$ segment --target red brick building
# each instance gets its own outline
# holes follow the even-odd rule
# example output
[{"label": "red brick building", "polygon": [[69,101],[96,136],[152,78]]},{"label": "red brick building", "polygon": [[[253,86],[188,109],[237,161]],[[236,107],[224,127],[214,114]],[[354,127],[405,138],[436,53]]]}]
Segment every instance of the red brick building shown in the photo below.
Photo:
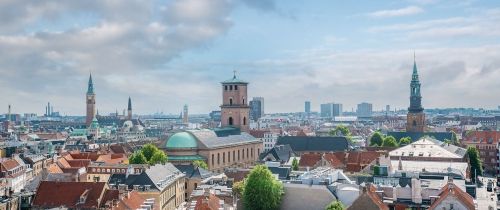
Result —
[{"label": "red brick building", "polygon": [[500,131],[470,131],[463,136],[462,143],[465,146],[469,146],[476,147],[479,151],[481,160],[483,164],[484,170],[488,173],[499,174],[498,168],[499,168],[498,161],[499,163],[498,154],[498,145],[500,138]]}]

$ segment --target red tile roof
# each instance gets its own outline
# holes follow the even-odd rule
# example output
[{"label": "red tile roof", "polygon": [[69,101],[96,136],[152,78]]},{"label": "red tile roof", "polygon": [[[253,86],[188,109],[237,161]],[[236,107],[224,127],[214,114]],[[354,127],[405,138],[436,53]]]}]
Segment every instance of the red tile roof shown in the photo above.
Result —
[{"label": "red tile roof", "polygon": [[218,197],[212,194],[211,193],[208,197],[206,196],[202,196],[198,198],[197,197],[197,202],[195,208],[193,209],[198,210],[217,210],[220,208],[219,199]]},{"label": "red tile roof", "polygon": [[469,194],[463,191],[453,183],[451,182],[450,182],[442,188],[439,195],[439,199],[438,199],[433,203],[429,209],[429,210],[433,210],[444,200],[449,196],[454,196],[456,200],[462,203],[469,210],[473,210],[475,209],[474,200]]},{"label": "red tile roof", "polygon": [[264,134],[267,132],[270,132],[266,130],[250,130],[249,133],[251,135],[255,138],[264,138]]},{"label": "red tile roof", "polygon": [[115,209],[139,209],[144,202],[146,200],[140,196],[138,192],[134,191],[132,191],[128,193],[128,195],[119,202],[117,208]]},{"label": "red tile roof", "polygon": [[497,144],[500,140],[500,131],[471,131],[466,134],[462,140],[462,143],[467,144],[488,144],[497,145]]},{"label": "red tile roof", "polygon": [[300,158],[299,165],[301,167],[313,167],[321,160],[322,156],[322,154],[317,153],[314,153],[310,154],[302,154]]},{"label": "red tile roof", "polygon": [[12,170],[20,165],[18,163],[16,160],[12,159],[3,159],[5,160],[1,160],[0,165],[0,170],[3,172]]},{"label": "red tile roof", "polygon": [[[33,201],[33,207],[38,208],[53,208],[57,207],[76,208],[81,208],[94,209],[99,208],[107,184],[103,182],[64,182],[46,181],[42,181],[39,186]],[[83,198],[81,203],[81,197]]]}]

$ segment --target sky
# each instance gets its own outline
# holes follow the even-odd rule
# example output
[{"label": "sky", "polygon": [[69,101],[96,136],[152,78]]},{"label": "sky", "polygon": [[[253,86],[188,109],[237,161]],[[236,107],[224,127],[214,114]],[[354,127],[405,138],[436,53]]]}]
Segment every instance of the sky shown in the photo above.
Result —
[{"label": "sky", "polygon": [[7,105],[11,104],[15,113],[44,113],[48,101],[64,115],[85,115],[85,95],[89,73],[93,75],[97,107],[101,115],[126,109],[128,97],[132,98],[134,113],[141,114],[159,112],[179,114],[184,104],[189,104],[190,113],[205,114],[219,109],[222,95],[220,81],[231,78],[235,69],[239,78],[249,82],[249,97],[264,96],[266,113],[304,111],[304,101],[311,101],[313,110],[318,110],[321,103],[333,102],[344,104],[344,110],[349,111],[360,102],[372,102],[375,110],[381,110],[388,104],[395,108],[406,108],[409,103],[409,85],[415,53],[422,86],[423,106],[427,108],[462,107],[497,108],[500,104],[500,1],[408,0],[376,1],[288,0],[131,0],[126,1],[108,0],[62,1],[1,0],[0,5],[0,107],[0,113],[7,111]]}]

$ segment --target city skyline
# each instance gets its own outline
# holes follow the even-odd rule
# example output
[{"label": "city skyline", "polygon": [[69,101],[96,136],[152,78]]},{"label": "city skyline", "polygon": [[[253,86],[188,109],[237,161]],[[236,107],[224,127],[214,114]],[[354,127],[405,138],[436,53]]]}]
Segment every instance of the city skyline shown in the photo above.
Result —
[{"label": "city skyline", "polygon": [[[134,114],[145,114],[160,111],[167,113],[179,113],[185,104],[189,105],[190,113],[208,113],[221,105],[220,82],[230,78],[233,70],[238,70],[238,77],[249,82],[249,98],[260,96],[266,98],[266,112],[302,112],[304,100],[311,101],[311,111],[319,111],[319,104],[331,102],[342,103],[347,111],[361,102],[372,102],[374,111],[382,110],[388,103],[393,108],[407,109],[414,51],[421,76],[423,108],[464,107],[498,108],[499,103],[500,85],[496,80],[500,75],[500,31],[498,25],[500,18],[500,4],[494,1],[477,2],[473,1],[456,4],[446,1],[423,0],[367,2],[362,7],[357,4],[325,1],[312,4],[278,1],[242,1],[216,1],[211,4],[201,1],[149,1],[118,6],[106,1],[68,2],[60,5],[19,2],[0,3],[1,21],[6,27],[0,29],[0,49],[4,55],[0,60],[0,87],[4,96],[1,107],[12,104],[13,112],[43,114],[45,105],[50,101],[61,114],[84,116],[85,112],[84,99],[89,71],[93,74],[97,108],[101,114],[112,113],[126,109],[128,96],[134,98]],[[18,15],[6,11],[22,11]]]}]

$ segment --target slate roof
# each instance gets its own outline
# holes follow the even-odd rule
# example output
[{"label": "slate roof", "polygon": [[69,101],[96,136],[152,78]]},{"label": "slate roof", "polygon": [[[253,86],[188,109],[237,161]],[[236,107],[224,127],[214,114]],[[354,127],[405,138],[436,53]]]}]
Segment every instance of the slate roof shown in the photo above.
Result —
[{"label": "slate roof", "polygon": [[[33,206],[37,208],[54,208],[59,207],[74,208],[97,209],[100,205],[99,201],[100,201],[104,192],[106,183],[102,182],[64,182],[42,181],[39,186],[33,201]],[[85,202],[79,204],[80,196],[86,194]]]},{"label": "slate roof", "polygon": [[270,154],[271,155],[278,161],[282,162],[286,162],[287,161],[292,157],[296,156],[289,144],[285,145],[280,145],[273,148],[267,152],[262,154],[260,159],[263,159]]},{"label": "slate roof", "polygon": [[325,185],[312,185],[296,184],[284,183],[284,194],[282,200],[280,209],[285,210],[316,210],[325,209],[326,206],[333,201],[336,200],[333,194],[329,191]]},{"label": "slate roof", "polygon": [[451,132],[404,132],[389,132],[388,131],[387,136],[392,136],[397,140],[398,140],[404,137],[410,137],[412,140],[412,142],[416,141],[425,136],[429,136],[434,138],[440,141],[445,141],[446,139],[451,140],[453,135],[452,134]]},{"label": "slate roof", "polygon": [[344,151],[348,149],[348,142],[347,138],[339,136],[337,137],[321,137],[313,136],[315,137],[303,136],[282,136],[278,138],[276,145],[290,145],[293,151],[297,152],[318,151],[326,152],[335,151]]},{"label": "slate roof", "polygon": [[242,132],[238,135],[218,136],[215,131],[206,129],[200,130],[189,130],[187,131],[196,137],[205,147],[209,148],[228,147],[226,146],[239,145],[253,143],[261,143],[262,141],[253,137],[249,133]]},{"label": "slate roof", "polygon": [[268,167],[268,168],[272,173],[273,174],[277,174],[279,179],[284,180],[288,180],[291,171],[291,167]]},{"label": "slate roof", "polygon": [[150,190],[156,190],[161,191],[172,182],[184,176],[177,168],[170,163],[164,164],[157,164],[147,169],[143,172],[139,174],[129,174],[128,176],[125,174],[113,174],[110,178],[108,182],[111,184],[124,184],[128,185],[129,189],[132,189],[134,185],[141,185],[139,186],[150,185]]},{"label": "slate roof", "polygon": [[205,179],[213,175],[211,172],[202,168],[194,166],[195,165],[176,165],[175,167],[180,171],[186,175],[186,178],[191,178]]}]

